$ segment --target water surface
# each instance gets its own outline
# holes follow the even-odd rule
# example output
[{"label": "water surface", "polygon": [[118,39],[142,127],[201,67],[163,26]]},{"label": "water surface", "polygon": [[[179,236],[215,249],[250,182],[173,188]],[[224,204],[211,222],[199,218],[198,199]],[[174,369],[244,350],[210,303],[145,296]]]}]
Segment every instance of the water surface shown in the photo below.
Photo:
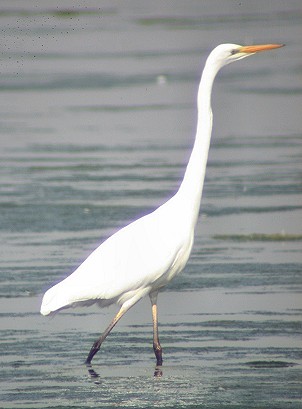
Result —
[{"label": "water surface", "polygon": [[[301,408],[301,314],[302,175],[301,112],[301,2],[205,2],[92,2],[76,5],[67,1],[48,5],[31,1],[2,1],[0,8],[0,18],[2,34],[0,92],[1,193],[0,202],[1,267],[0,280],[1,379],[0,406],[6,408],[160,407],[169,408]],[[154,377],[151,313],[148,299],[143,300],[128,313],[113,331],[94,360],[95,377],[83,364],[91,345],[116,312],[115,306],[103,311],[95,307],[61,312],[51,320],[39,315],[42,292],[71,272],[103,240],[120,227],[160,205],[176,191],[185,168],[194,137],[196,116],[195,99],[201,68],[209,51],[220,42],[251,43],[278,42],[287,44],[286,48],[257,56],[226,68],[217,78],[213,96],[214,130],[200,215],[192,257],[184,272],[172,282],[159,298],[160,333],[164,354],[163,377]]]}]

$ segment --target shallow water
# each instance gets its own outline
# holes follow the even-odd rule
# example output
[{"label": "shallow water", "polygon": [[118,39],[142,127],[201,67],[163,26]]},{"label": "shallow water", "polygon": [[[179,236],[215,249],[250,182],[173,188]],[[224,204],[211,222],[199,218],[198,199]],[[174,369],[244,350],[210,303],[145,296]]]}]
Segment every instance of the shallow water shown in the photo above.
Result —
[{"label": "shallow water", "polygon": [[[0,108],[1,178],[0,216],[1,254],[0,292],[1,368],[0,406],[6,408],[158,407],[173,408],[300,408],[302,395],[301,298],[302,243],[301,80],[301,7],[299,1],[266,3],[256,1],[233,3],[218,0],[214,2],[125,2],[53,3],[49,6],[31,1],[2,1],[0,8],[0,21],[4,41],[1,46]],[[225,41],[240,43],[283,42],[287,47],[227,67],[218,76],[213,94],[214,130],[200,215],[193,252],[185,271],[173,281],[159,298],[160,337],[164,352],[163,377],[154,377],[151,314],[149,300],[143,300],[130,310],[110,335],[93,361],[93,373],[83,363],[92,343],[116,312],[115,306],[102,311],[95,307],[61,312],[52,319],[39,316],[42,292],[71,272],[100,242],[126,223],[155,208],[174,193],[182,176],[192,145],[196,120],[195,97],[201,68],[210,49]]]}]

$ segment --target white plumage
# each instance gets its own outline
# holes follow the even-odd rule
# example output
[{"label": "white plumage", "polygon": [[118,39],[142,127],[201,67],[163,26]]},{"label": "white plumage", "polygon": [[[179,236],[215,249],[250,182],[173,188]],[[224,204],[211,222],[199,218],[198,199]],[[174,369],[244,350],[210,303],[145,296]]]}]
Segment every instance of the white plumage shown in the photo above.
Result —
[{"label": "white plumage", "polygon": [[[91,253],[89,257],[69,276],[46,292],[41,307],[41,314],[47,315],[54,311],[79,304],[90,305],[96,301],[101,307],[114,303],[122,305],[126,302],[130,306],[152,290],[156,290],[165,285],[176,274],[182,270],[189,256],[193,241],[193,236],[189,218],[184,219],[182,223],[176,217],[175,211],[177,196],[153,212],[137,220],[123,228],[110,237]],[[181,219],[181,206],[179,206],[178,218]]]},{"label": "white plumage", "polygon": [[70,276],[47,291],[44,296],[41,308],[41,314],[46,315],[64,308],[80,305],[90,305],[94,303],[104,306],[116,303],[120,306],[120,310],[102,335],[93,345],[86,361],[88,365],[111,330],[128,309],[148,293],[151,300],[154,331],[153,346],[158,366],[162,365],[162,349],[159,343],[157,321],[157,292],[163,287],[177,274],[181,272],[188,260],[193,244],[195,226],[198,216],[210,143],[212,127],[211,92],[214,79],[220,68],[257,52],[282,47],[278,44],[243,46],[232,44],[222,44],[214,49],[208,58],[201,79],[197,96],[198,112],[197,130],[194,145],[183,180],[177,193],[169,200],[153,212],[135,221],[117,232],[100,245]]}]

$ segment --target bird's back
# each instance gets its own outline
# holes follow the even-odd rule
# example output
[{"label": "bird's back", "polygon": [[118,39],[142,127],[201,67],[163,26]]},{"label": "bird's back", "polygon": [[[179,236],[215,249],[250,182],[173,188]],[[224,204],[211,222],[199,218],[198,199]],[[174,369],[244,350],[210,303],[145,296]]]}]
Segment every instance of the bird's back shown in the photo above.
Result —
[{"label": "bird's back", "polygon": [[116,303],[121,305],[135,295],[152,291],[165,285],[171,280],[173,276],[181,271],[186,263],[190,253],[193,242],[193,231],[187,220],[180,220],[177,210],[177,206],[171,206],[172,199],[153,212],[131,223],[111,236],[95,250],[90,255],[70,276],[47,291],[44,296],[40,312],[45,316],[59,309],[80,304],[89,305],[97,301],[101,306]]}]

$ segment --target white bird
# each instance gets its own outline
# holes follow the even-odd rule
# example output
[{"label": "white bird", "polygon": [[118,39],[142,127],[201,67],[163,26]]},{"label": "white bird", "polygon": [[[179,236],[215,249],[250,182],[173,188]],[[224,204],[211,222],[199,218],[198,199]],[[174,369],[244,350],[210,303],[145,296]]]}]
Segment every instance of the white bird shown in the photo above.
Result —
[{"label": "white bird", "polygon": [[279,48],[282,44],[273,44],[244,46],[233,44],[223,44],[216,47],[210,54],[206,62],[200,81],[197,99],[198,110],[197,129],[193,149],[180,187],[174,196],[151,213],[142,217],[116,232],[91,253],[88,257],[71,275],[48,290],[44,296],[41,308],[41,314],[46,315],[65,308],[96,303],[101,307],[116,303],[120,306],[119,311],[99,339],[94,343],[86,360],[86,364],[90,364],[92,359],[111,330],[125,313],[144,296],[149,295],[152,307],[153,329],[153,347],[158,367],[162,365],[162,350],[158,335],[157,300],[158,293],[172,278],[183,270],[189,258],[194,240],[194,230],[198,217],[205,175],[212,128],[211,92],[215,76],[223,66],[259,52]]}]

